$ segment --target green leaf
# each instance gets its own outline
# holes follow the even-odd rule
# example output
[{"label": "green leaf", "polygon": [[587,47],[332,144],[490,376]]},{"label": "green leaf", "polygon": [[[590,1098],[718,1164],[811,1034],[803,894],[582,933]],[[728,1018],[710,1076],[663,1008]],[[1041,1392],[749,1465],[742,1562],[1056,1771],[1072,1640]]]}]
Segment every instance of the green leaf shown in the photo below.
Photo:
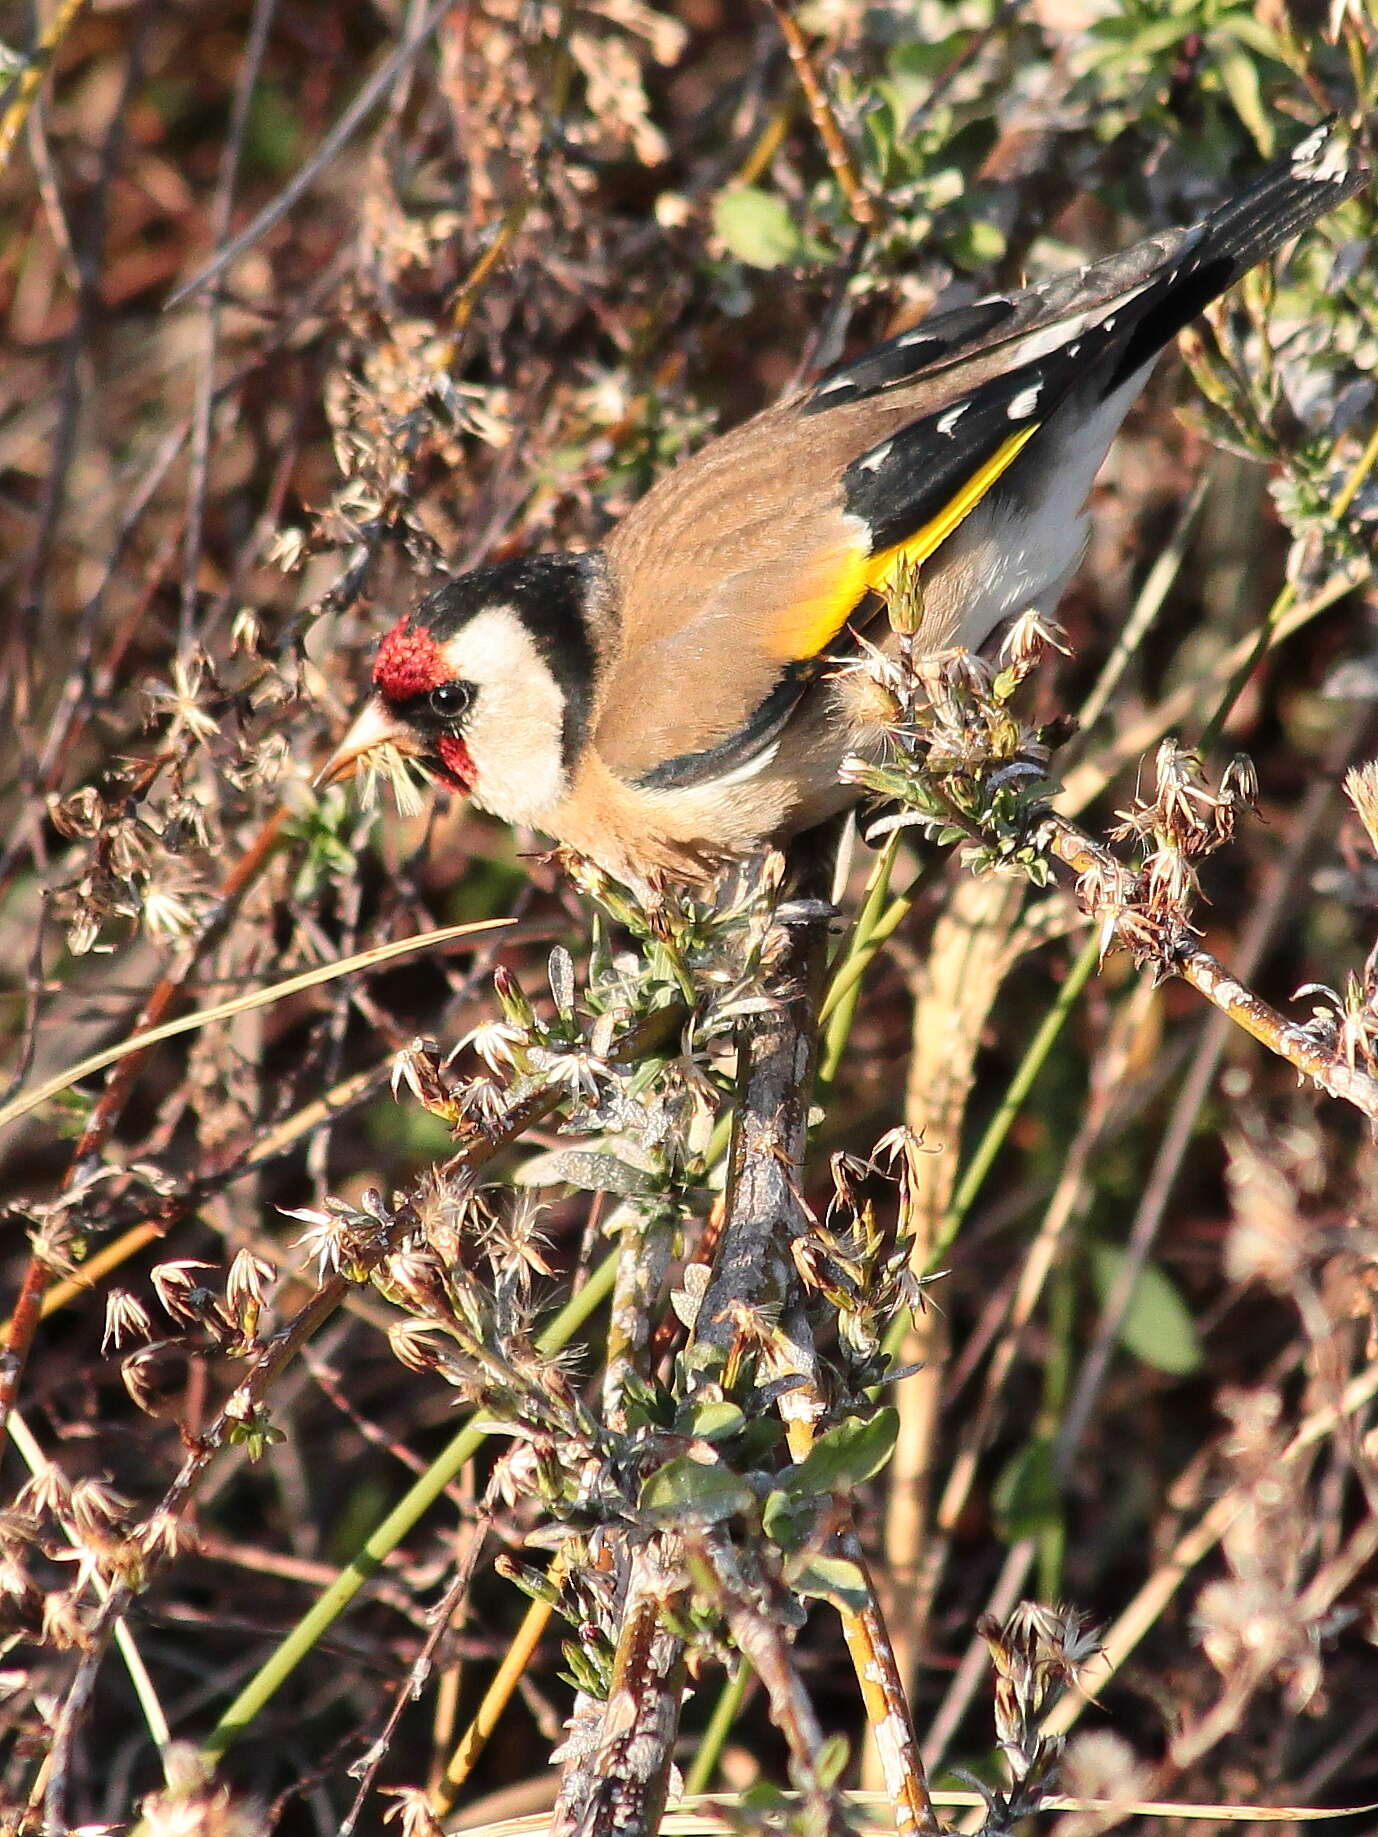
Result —
[{"label": "green leaf", "polygon": [[821,1786],[825,1789],[830,1789],[838,1785],[849,1763],[851,1751],[847,1738],[840,1733],[827,1738],[819,1750],[814,1762],[815,1772]]},{"label": "green leaf", "polygon": [[947,236],[947,247],[953,259],[967,269],[988,267],[1000,259],[1006,249],[1006,238],[1002,230],[993,222],[977,219],[958,226]]},{"label": "green leaf", "polygon": [[721,192],[713,202],[714,227],[732,254],[748,265],[768,270],[804,260],[811,247],[792,219],[783,200],[754,186],[737,186]]},{"label": "green leaf", "polygon": [[762,1526],[765,1536],[779,1548],[786,1551],[797,1551],[812,1538],[817,1526],[821,1503],[818,1495],[802,1495],[776,1487],[767,1496],[762,1511]]},{"label": "green leaf", "polygon": [[1278,36],[1249,8],[1242,8],[1230,12],[1220,19],[1214,29],[1216,33],[1226,35],[1235,39],[1258,55],[1279,63],[1285,62],[1284,48]]},{"label": "green leaf", "polygon": [[864,1483],[888,1463],[898,1434],[899,1419],[896,1409],[886,1407],[867,1420],[851,1419],[823,1433],[803,1462],[782,1477],[782,1488],[796,1495],[847,1493]]},{"label": "green leaf", "polygon": [[528,1186],[568,1185],[581,1190],[608,1192],[625,1198],[649,1196],[656,1191],[657,1182],[651,1174],[610,1153],[569,1148],[563,1148],[536,1155],[522,1165],[515,1176],[517,1185]]},{"label": "green leaf", "polygon": [[727,1467],[718,1464],[706,1465],[684,1456],[672,1460],[650,1475],[641,1488],[639,1504],[643,1512],[656,1517],[693,1520],[703,1524],[720,1522],[750,1507],[754,1497],[751,1488]]},{"label": "green leaf", "polygon": [[741,1432],[746,1422],[745,1414],[739,1406],[727,1400],[687,1406],[679,1412],[676,1422],[677,1432],[696,1437],[711,1443],[733,1437]]},{"label": "green leaf", "polygon": [[1008,1542],[1038,1536],[1061,1521],[1061,1499],[1054,1476],[1051,1443],[1040,1438],[1027,1444],[1009,1460],[992,1488],[992,1503],[1001,1534]]},{"label": "green leaf", "polygon": [[1226,40],[1215,44],[1215,60],[1222,82],[1236,112],[1254,139],[1264,157],[1272,158],[1276,143],[1273,120],[1263,98],[1259,69],[1253,57],[1237,43]]},{"label": "green leaf", "polygon": [[[1202,1357],[1192,1317],[1176,1286],[1162,1270],[1150,1264],[1141,1271],[1119,1330],[1119,1341],[1145,1363],[1169,1375],[1185,1376],[1200,1368]],[[1126,1254],[1120,1247],[1097,1245],[1092,1249],[1092,1274],[1102,1305],[1106,1302],[1124,1266]]]},{"label": "green leaf", "polygon": [[562,1674],[577,1690],[599,1701],[606,1701],[609,1690],[609,1677],[605,1668],[573,1641],[564,1641],[560,1647],[568,1670]]},{"label": "green leaf", "polygon": [[794,1591],[801,1596],[826,1600],[841,1611],[860,1613],[870,1598],[865,1576],[859,1565],[845,1559],[808,1552],[786,1567],[785,1578]]}]

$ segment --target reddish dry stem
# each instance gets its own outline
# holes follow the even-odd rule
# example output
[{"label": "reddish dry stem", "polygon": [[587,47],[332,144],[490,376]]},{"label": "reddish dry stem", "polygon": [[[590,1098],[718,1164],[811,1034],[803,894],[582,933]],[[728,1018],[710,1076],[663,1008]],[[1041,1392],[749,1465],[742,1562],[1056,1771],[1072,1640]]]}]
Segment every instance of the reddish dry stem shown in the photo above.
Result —
[{"label": "reddish dry stem", "polygon": [[806,38],[786,0],[769,0],[830,167],[856,224],[871,231],[879,226],[880,213],[876,200],[870,195],[857,171],[834,108],[815,66]]},{"label": "reddish dry stem", "polygon": [[[1349,1103],[1378,1124],[1378,1080],[1358,1069],[1240,983],[1218,960],[1183,931],[1164,941],[1151,960],[1157,972],[1179,976],[1260,1043],[1334,1097]],[[1113,858],[1086,834],[1062,818],[1054,818],[1044,830],[1049,850],[1079,875],[1113,864]],[[1121,905],[1095,913],[1119,931],[1132,908],[1132,895]],[[1136,928],[1135,949],[1142,956],[1140,933]]]}]

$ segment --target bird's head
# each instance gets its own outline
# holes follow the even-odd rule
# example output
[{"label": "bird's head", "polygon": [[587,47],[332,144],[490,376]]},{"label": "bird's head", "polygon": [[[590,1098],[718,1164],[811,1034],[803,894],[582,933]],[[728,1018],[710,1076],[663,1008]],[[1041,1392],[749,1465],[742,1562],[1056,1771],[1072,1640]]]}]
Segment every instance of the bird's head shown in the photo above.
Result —
[{"label": "bird's head", "polygon": [[352,776],[371,754],[388,745],[426,765],[447,787],[466,794],[507,821],[538,826],[563,796],[588,735],[606,595],[600,556],[544,555],[496,564],[452,579],[430,594],[383,637],[374,660],[372,693],[317,782],[324,786]]}]

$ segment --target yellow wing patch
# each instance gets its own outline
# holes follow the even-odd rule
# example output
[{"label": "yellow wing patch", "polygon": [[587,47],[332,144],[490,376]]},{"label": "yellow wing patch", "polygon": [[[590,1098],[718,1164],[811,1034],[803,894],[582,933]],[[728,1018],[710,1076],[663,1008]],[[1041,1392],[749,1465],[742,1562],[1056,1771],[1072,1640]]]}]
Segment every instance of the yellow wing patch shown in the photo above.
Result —
[{"label": "yellow wing patch", "polygon": [[783,661],[800,661],[817,655],[835,638],[868,591],[886,592],[899,565],[912,567],[926,560],[961,524],[1018,455],[1040,425],[1035,422],[1010,435],[936,516],[900,543],[872,555],[852,549],[840,560],[833,554],[817,569],[818,589],[796,597],[776,624],[774,653]]}]

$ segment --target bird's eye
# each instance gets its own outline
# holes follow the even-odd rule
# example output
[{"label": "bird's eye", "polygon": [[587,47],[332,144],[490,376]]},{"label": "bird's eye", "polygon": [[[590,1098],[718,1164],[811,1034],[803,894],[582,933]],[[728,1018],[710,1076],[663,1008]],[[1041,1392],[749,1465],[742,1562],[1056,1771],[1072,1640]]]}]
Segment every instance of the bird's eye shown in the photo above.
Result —
[{"label": "bird's eye", "polygon": [[457,681],[449,681],[439,685],[430,691],[429,704],[432,711],[443,718],[452,719],[464,711],[470,701],[470,692],[467,684]]}]

